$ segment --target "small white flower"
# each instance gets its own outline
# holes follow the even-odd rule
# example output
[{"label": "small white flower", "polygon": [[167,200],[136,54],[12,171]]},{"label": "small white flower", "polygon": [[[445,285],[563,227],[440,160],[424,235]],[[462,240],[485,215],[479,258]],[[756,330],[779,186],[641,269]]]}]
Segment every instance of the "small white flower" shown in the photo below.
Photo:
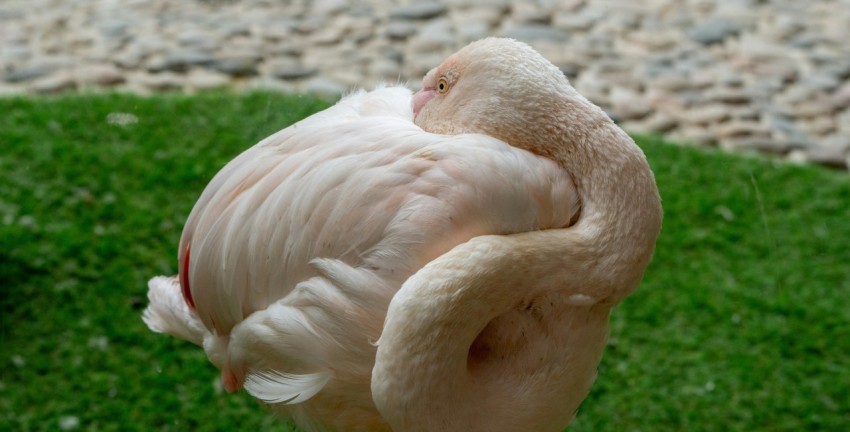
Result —
[{"label": "small white flower", "polygon": [[13,365],[19,368],[23,367],[27,364],[23,357],[17,354],[16,354],[11,357],[11,360],[13,364]]},{"label": "small white flower", "polygon": [[138,117],[133,114],[129,113],[118,112],[108,113],[106,120],[108,124],[112,125],[121,126],[123,127],[132,124],[138,123],[139,120]]},{"label": "small white flower", "polygon": [[59,426],[61,430],[73,430],[79,427],[80,421],[78,417],[74,416],[66,416],[59,419]]},{"label": "small white flower", "polygon": [[108,338],[105,336],[96,336],[98,337],[93,337],[88,340],[88,348],[98,349],[104,352],[108,348],[109,342]]}]

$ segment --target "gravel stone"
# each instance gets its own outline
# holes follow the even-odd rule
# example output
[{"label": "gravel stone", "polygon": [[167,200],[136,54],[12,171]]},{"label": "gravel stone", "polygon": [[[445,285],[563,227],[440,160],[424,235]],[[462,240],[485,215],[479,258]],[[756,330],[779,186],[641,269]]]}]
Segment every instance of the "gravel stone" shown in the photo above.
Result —
[{"label": "gravel stone", "polygon": [[304,92],[326,98],[332,100],[338,97],[347,91],[346,87],[334,81],[321,78],[314,78],[306,82],[302,88]]},{"label": "gravel stone", "polygon": [[203,66],[211,64],[215,61],[214,56],[208,53],[190,48],[188,49],[181,48],[175,51],[170,52],[158,60],[151,61],[148,65],[148,71],[153,72],[171,71],[178,72],[183,72],[194,66]]},{"label": "gravel stone", "polygon": [[390,18],[396,19],[421,20],[433,18],[444,14],[447,10],[446,6],[440,3],[434,2],[426,2],[422,3],[416,3],[399,6],[394,8],[390,13]]},{"label": "gravel stone", "polygon": [[78,67],[75,71],[76,80],[79,85],[86,86],[95,86],[110,87],[125,82],[125,75],[113,64],[106,63],[104,64],[91,64]]},{"label": "gravel stone", "polygon": [[805,156],[807,161],[832,167],[842,169],[848,169],[847,163],[848,163],[846,142],[843,140],[847,137],[841,137],[841,141],[837,143],[829,142],[824,142],[810,146],[805,151]]},{"label": "gravel stone", "polygon": [[50,73],[50,68],[39,65],[34,66],[26,66],[8,71],[3,75],[3,80],[10,83],[16,83],[35,80],[34,79],[40,78]]},{"label": "gravel stone", "polygon": [[7,0],[0,9],[0,96],[19,92],[54,93],[99,87],[144,93],[179,90],[190,91],[224,87],[239,90],[255,88],[314,93],[331,99],[352,88],[368,88],[379,81],[406,82],[415,89],[424,74],[465,43],[491,35],[510,36],[529,43],[562,70],[580,92],[632,131],[659,133],[697,145],[784,155],[788,159],[846,168],[850,150],[844,144],[850,135],[850,47],[846,40],[850,11],[845,0],[804,4],[796,0],[644,0],[633,5],[611,0],[568,0],[528,2],[513,0],[367,0],[363,2],[328,0],[285,2],[266,0],[172,2],[140,0],[122,3],[111,0],[58,2],[54,0]]},{"label": "gravel stone", "polygon": [[730,19],[723,17],[714,17],[699,24],[692,30],[688,32],[688,36],[695,41],[705,45],[709,45],[719,43],[723,41],[728,37],[736,35],[742,30],[738,23]]},{"label": "gravel stone", "polygon": [[452,26],[450,20],[446,19],[436,19],[421,27],[416,36],[411,40],[410,45],[415,51],[427,53],[441,51],[444,49],[451,49],[455,42]]},{"label": "gravel stone", "polygon": [[34,81],[29,87],[37,93],[43,93],[47,94],[58,93],[70,90],[76,88],[76,80],[72,73],[68,71],[63,71]]},{"label": "gravel stone", "polygon": [[716,133],[718,137],[722,139],[727,138],[754,137],[763,138],[768,138],[770,135],[770,130],[761,123],[748,121],[731,121],[733,122],[726,123],[717,127]]},{"label": "gravel stone", "polygon": [[541,24],[522,24],[507,29],[502,32],[500,36],[511,38],[529,43],[540,40],[562,42],[566,41],[568,37],[564,31]]},{"label": "gravel stone", "polygon": [[227,86],[230,81],[229,76],[213,71],[205,69],[194,69],[187,74],[186,83],[189,90],[207,90],[223,88]]},{"label": "gravel stone", "polygon": [[284,80],[294,80],[308,77],[314,75],[318,70],[314,67],[308,67],[303,65],[298,59],[292,58],[279,58],[271,61],[269,65],[271,75]]},{"label": "gravel stone", "polygon": [[417,32],[418,27],[415,23],[407,21],[392,21],[386,26],[385,33],[390,39],[399,40],[404,40],[411,36]]},{"label": "gravel stone", "polygon": [[248,76],[257,74],[257,63],[261,57],[252,53],[229,52],[220,54],[213,63],[213,67],[219,71],[234,76]]},{"label": "gravel stone", "polygon": [[183,89],[184,81],[182,76],[172,72],[161,72],[163,73],[141,75],[136,81],[144,88],[148,90],[159,91],[171,91]]}]

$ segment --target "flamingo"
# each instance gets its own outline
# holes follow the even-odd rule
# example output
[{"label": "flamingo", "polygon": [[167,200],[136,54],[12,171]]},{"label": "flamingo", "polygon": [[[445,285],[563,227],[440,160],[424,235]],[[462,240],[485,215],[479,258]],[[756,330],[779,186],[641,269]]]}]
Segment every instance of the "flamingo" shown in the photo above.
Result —
[{"label": "flamingo", "polygon": [[414,94],[404,87],[386,86],[350,94],[332,106],[266,138],[231,161],[211,180],[188,217],[179,245],[178,276],[151,278],[144,321],[150,328],[202,346],[228,392],[244,389],[281,417],[291,419],[303,430],[376,431],[556,431],[568,426],[591,386],[607,340],[611,310],[637,287],[651,258],[663,216],[653,174],[640,148],[596,106],[576,92],[560,70],[527,45],[510,39],[486,38],[462,48],[425,76],[422,89]]}]

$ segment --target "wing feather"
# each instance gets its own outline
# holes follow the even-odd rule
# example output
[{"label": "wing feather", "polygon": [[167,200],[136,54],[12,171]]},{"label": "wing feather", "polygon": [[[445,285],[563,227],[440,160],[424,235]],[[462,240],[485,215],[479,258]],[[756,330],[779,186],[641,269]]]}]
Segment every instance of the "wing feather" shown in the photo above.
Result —
[{"label": "wing feather", "polygon": [[333,376],[330,372],[322,372],[310,374],[292,374],[275,371],[265,371],[250,374],[246,377],[244,388],[253,396],[267,403],[274,403],[297,404],[305,401],[317,394]]},{"label": "wing feather", "polygon": [[410,274],[448,249],[476,235],[509,233],[565,226],[577,209],[576,195],[569,175],[553,162],[484,135],[443,136],[426,133],[411,122],[408,94],[395,89],[353,95],[332,108],[300,122],[268,138],[235,159],[210,183],[190,216],[182,241],[192,245],[192,260],[188,270],[198,313],[206,326],[223,335],[250,314],[286,296],[299,283],[318,274],[308,263],[315,258],[333,258],[354,266],[366,266],[382,274]]}]

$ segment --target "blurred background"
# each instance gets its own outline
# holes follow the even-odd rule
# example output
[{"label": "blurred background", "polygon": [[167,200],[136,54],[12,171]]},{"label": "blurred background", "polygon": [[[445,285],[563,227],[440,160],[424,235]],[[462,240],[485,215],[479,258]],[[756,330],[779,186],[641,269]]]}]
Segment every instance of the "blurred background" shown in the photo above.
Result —
[{"label": "blurred background", "polygon": [[193,91],[221,88],[285,90],[317,94],[332,99],[352,88],[372,88],[377,82],[404,83],[417,88],[423,74],[461,46],[485,36],[507,36],[529,43],[562,69],[582,93],[605,109],[628,130],[637,133],[659,133],[681,142],[745,152],[760,152],[847,169],[850,141],[850,0],[821,0],[805,2],[794,0],[556,0],[520,1],[286,0],[5,0],[0,3],[0,94],[64,92],[73,89],[103,88],[136,92]]}]

